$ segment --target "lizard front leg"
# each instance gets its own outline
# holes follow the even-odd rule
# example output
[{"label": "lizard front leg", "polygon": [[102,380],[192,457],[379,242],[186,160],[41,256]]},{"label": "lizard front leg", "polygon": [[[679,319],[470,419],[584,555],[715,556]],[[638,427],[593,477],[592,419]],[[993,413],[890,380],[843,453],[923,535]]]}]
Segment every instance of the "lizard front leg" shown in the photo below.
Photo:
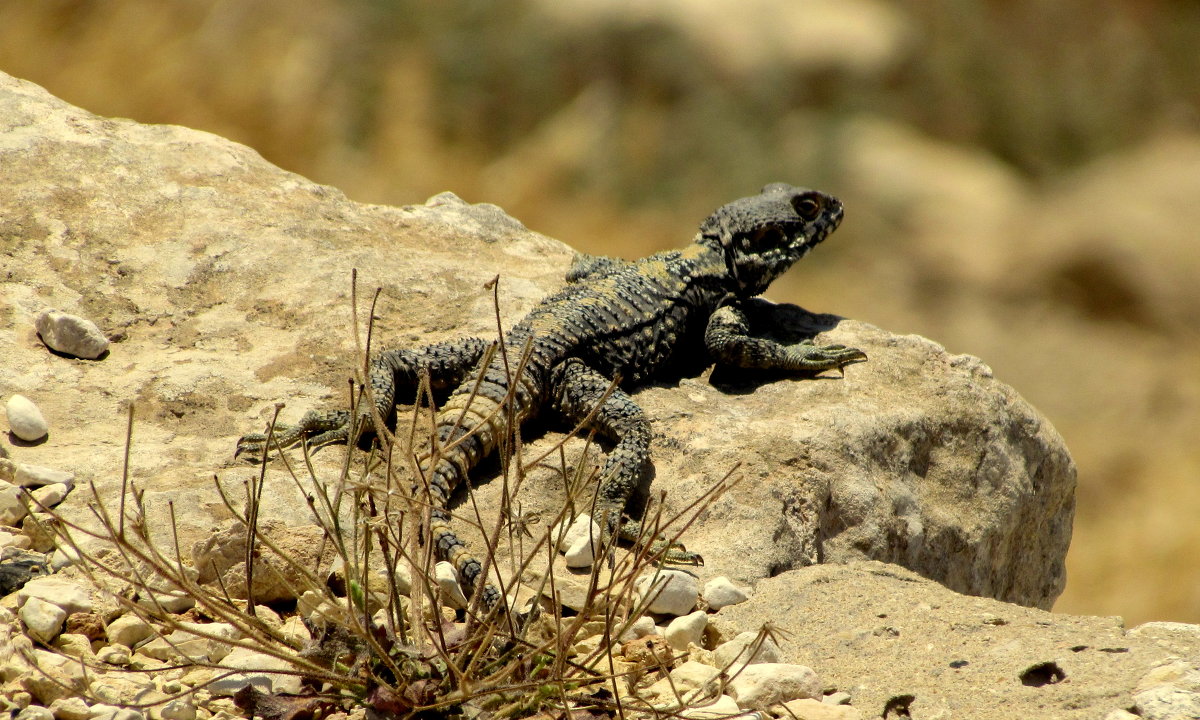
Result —
[{"label": "lizard front leg", "polygon": [[[399,349],[382,352],[372,359],[368,375],[375,411],[381,418],[387,418],[394,408],[398,390],[412,396],[416,391],[421,375],[427,373],[434,390],[455,386],[464,381],[479,362],[490,343],[480,338],[466,338],[413,349]],[[372,407],[360,407],[356,421],[348,410],[308,411],[296,425],[276,425],[272,439],[272,446],[287,448],[306,440],[309,447],[317,448],[334,443],[349,443],[374,427]],[[266,433],[252,433],[239,439],[234,457],[245,455],[250,460],[262,457],[266,450]]]},{"label": "lizard front leg", "polygon": [[605,397],[612,381],[577,358],[571,358],[556,366],[551,376],[552,403],[569,423],[587,422],[586,427],[615,442],[615,447],[608,455],[602,470],[594,516],[602,532],[602,545],[607,545],[613,535],[632,542],[649,542],[651,553],[661,553],[664,561],[675,563],[702,564],[700,555],[685,550],[681,545],[657,537],[645,538],[641,521],[623,518],[626,505],[649,464],[650,427],[643,411],[627,393],[616,387]]},{"label": "lizard front leg", "polygon": [[817,346],[811,340],[792,345],[785,345],[769,339],[750,336],[750,324],[744,312],[734,305],[725,305],[712,314],[706,329],[704,340],[708,353],[719,363],[741,368],[806,372],[818,372],[831,369],[842,370],[846,365],[867,361],[867,355],[860,350],[840,345]]}]

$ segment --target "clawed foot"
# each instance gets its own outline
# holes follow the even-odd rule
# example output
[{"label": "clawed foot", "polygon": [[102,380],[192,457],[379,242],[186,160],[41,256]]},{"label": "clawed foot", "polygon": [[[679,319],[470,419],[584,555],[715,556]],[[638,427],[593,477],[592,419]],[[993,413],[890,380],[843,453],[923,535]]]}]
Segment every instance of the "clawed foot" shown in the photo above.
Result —
[{"label": "clawed foot", "polygon": [[660,535],[650,537],[648,532],[643,534],[641,521],[625,520],[621,524],[617,534],[621,539],[632,542],[636,545],[647,546],[648,554],[660,564],[703,566],[704,562],[703,558],[700,554],[687,550],[683,543],[676,541],[670,541]]},{"label": "clawed foot", "polygon": [[[348,442],[350,435],[351,417],[348,411],[336,411],[320,413],[309,411],[298,424],[292,426],[276,424],[270,439],[271,448],[285,449],[304,442],[310,449],[315,450],[330,444]],[[238,441],[234,457],[240,457],[249,462],[260,462],[267,454],[268,435],[264,433],[252,433],[241,437]]]},{"label": "clawed foot", "polygon": [[809,339],[789,348],[790,361],[791,369],[817,372],[833,369],[841,371],[848,365],[864,362],[868,359],[866,354],[861,350],[838,344],[818,346]]}]

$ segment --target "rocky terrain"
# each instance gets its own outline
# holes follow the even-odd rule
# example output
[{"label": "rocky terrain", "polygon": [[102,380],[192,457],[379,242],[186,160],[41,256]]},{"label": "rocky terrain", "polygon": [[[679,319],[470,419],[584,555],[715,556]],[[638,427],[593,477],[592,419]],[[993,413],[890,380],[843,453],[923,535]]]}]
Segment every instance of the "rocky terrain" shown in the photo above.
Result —
[{"label": "rocky terrain", "polygon": [[[448,192],[407,208],[364,205],[268,164],[252,150],[206,133],[97,117],[60,101],[33,85],[5,76],[0,81],[0,246],[6,294],[0,325],[0,394],[24,396],[44,419],[49,434],[35,438],[27,406],[4,447],[5,546],[43,552],[54,549],[22,515],[17,486],[61,487],[58,513],[85,523],[92,491],[111,502],[120,492],[129,405],[134,411],[127,475],[144,493],[149,525],[167,535],[172,511],[182,548],[204,542],[232,519],[213,482],[237,489],[258,471],[231,458],[237,436],[263,427],[280,400],[285,421],[312,407],[345,404],[356,361],[353,322],[364,322],[372,289],[380,287],[373,342],[419,344],[465,334],[493,336],[497,319],[486,283],[499,273],[500,321],[507,326],[559,283],[572,251],[533,232],[495,206],[467,204]],[[975,357],[951,354],[928,340],[790,306],[763,304],[788,340],[808,334],[864,349],[872,359],[838,378],[749,380],[709,373],[643,389],[635,396],[654,422],[655,491],[667,491],[667,510],[683,508],[736,467],[739,484],[705,509],[684,539],[708,561],[702,579],[724,576],[753,588],[751,600],[715,613],[695,638],[708,649],[768,623],[781,630],[775,661],[810,666],[820,692],[850,702],[837,712],[874,715],[910,694],[912,717],[1120,717],[1124,711],[1156,718],[1200,702],[1199,629],[1185,624],[1152,624],[1126,631],[1117,620],[1045,613],[1062,591],[1074,509],[1075,467],[1051,424]],[[64,607],[27,595],[7,597],[11,646],[39,642],[69,655],[130,646],[112,637],[119,613],[110,605]],[[518,498],[523,511],[551,517],[563,503],[562,479],[599,456],[577,439],[567,441],[561,463],[534,467]],[[50,309],[92,320],[110,344],[95,360],[50,350]],[[262,515],[285,528],[308,524],[302,490],[273,473]],[[63,698],[29,686],[12,657],[5,659],[4,696],[15,716]],[[57,633],[79,612],[98,614],[109,631]],[[551,422],[528,437],[527,452],[535,457],[562,438]],[[345,451],[331,447],[313,459],[317,477],[335,477]],[[483,508],[497,505],[501,483],[483,483],[475,493]],[[357,269],[359,308],[351,308],[351,269]],[[59,703],[54,717],[91,716]]]},{"label": "rocky terrain", "polygon": [[472,202],[494,202],[528,226],[585,251],[633,257],[680,244],[682,229],[722,202],[780,178],[834,192],[849,210],[837,240],[773,287],[773,297],[935,339],[952,352],[976,354],[1050,419],[1067,441],[1079,469],[1073,545],[1067,559],[1070,580],[1056,607],[1069,612],[1200,622],[1200,527],[1200,455],[1193,437],[1200,424],[1200,290],[1195,244],[1200,192],[1200,5],[1171,3],[1018,0],[1003,7],[952,0],[752,0],[520,1],[510,4],[262,0],[252,5],[203,0],[185,6],[148,0],[8,3],[0,29],[0,68],[98,114],[205,129],[251,146],[272,162],[368,203],[413,204],[448,188]]}]

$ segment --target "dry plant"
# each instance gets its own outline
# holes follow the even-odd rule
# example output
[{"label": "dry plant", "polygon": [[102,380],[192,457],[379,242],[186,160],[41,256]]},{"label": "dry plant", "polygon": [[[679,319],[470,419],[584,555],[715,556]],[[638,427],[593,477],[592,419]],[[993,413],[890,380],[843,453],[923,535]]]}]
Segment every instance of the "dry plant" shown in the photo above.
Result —
[{"label": "dry plant", "polygon": [[[663,545],[638,541],[628,553],[606,548],[591,570],[585,604],[572,612],[550,598],[558,597],[555,529],[595,502],[596,471],[580,461],[569,471],[565,442],[577,435],[592,443],[586,419],[535,459],[526,459],[517,423],[500,444],[502,500],[495,520],[485,519],[470,488],[454,519],[482,532],[484,575],[497,581],[508,605],[483,608],[479,591],[455,614],[436,578],[433,544],[424,542],[431,504],[429,489],[421,473],[421,449],[444,454],[452,445],[439,446],[433,426],[434,398],[426,376],[417,390],[432,412],[414,412],[405,432],[389,433],[382,418],[374,418],[380,441],[367,450],[349,443],[335,480],[320,481],[307,444],[297,464],[273,442],[277,408],[266,433],[283,469],[263,457],[255,477],[245,483],[240,499],[214,475],[215,488],[238,526],[245,529],[244,588],[199,582],[180,545],[173,504],[169,504],[170,528],[151,528],[141,488],[128,475],[134,409],[129,410],[124,471],[119,499],[105,498],[92,483],[88,507],[99,529],[41,507],[53,520],[45,526],[96,586],[109,589],[123,610],[145,620],[178,656],[178,666],[195,665],[216,671],[209,682],[183,690],[185,696],[242,672],[300,676],[303,690],[298,696],[246,687],[234,698],[247,714],[272,719],[364,706],[377,716],[456,715],[468,708],[504,717],[583,711],[625,717],[631,692],[649,672],[667,669],[670,657],[649,668],[618,662],[611,654],[620,637],[654,600],[635,593],[635,580],[658,567]],[[328,565],[299,560],[276,542],[260,523],[262,492],[282,474],[299,488],[339,572],[333,574]],[[312,612],[300,614],[311,640],[265,620],[255,599],[255,574],[278,571],[264,556],[283,567]],[[522,517],[515,500],[529,469],[557,458],[567,500],[540,532],[531,532],[532,518]],[[647,537],[675,542],[699,514],[731,485],[732,470],[688,507],[668,518],[661,502],[651,503],[643,522]],[[276,661],[254,669],[224,667],[188,646],[196,638],[227,647],[242,648]],[[186,621],[163,606],[166,598],[183,594],[196,602],[190,617],[232,625],[234,638],[221,626]],[[540,581],[527,605],[516,607],[516,580],[535,568]],[[372,407],[369,382],[351,382],[351,418],[363,401]],[[528,348],[517,358],[504,355],[512,389],[528,358]],[[115,667],[81,658],[85,672],[116,672]],[[600,634],[603,640],[587,653],[575,652],[582,639]],[[370,330],[364,349],[355,337],[365,369],[370,346]],[[635,700],[637,714],[662,714]],[[501,336],[498,296],[494,295],[497,326]],[[508,352],[500,342],[488,352]],[[498,573],[501,556],[510,558]]]}]

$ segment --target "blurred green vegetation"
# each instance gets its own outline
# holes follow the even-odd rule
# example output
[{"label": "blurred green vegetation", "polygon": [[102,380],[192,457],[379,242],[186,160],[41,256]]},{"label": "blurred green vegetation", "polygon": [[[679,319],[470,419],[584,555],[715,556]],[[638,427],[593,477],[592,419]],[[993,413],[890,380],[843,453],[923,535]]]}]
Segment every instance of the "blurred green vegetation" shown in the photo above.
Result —
[{"label": "blurred green vegetation", "polygon": [[[1090,208],[1136,204],[1141,217],[1169,218],[1178,211],[1088,173],[1157,172],[1141,163],[1105,160],[1170,137],[1190,149],[1200,127],[1200,3],[1177,0],[774,0],[541,1],[417,0],[0,0],[0,67],[97,114],[195,126],[243,142],[280,166],[338,187],[357,200],[403,205],[449,189],[472,201],[496,202],[531,227],[588,251],[633,257],[684,242],[709,210],[775,179],[806,184],[842,195],[849,212],[839,236],[781,284],[774,296],[932,337],[953,349],[980,355],[1056,422],[1080,463],[1079,511],[1063,610],[1200,622],[1200,562],[1197,558],[1200,458],[1193,441],[1200,417],[1200,344],[1192,320],[1200,299],[1174,276],[1155,274],[1157,267],[1185,266],[1195,226],[1129,238],[1137,223],[1096,232]],[[1125,347],[1175,364],[1139,372]],[[1077,185],[1098,189],[1077,203],[1068,191]],[[1178,165],[1184,152],[1149,153]]]}]

